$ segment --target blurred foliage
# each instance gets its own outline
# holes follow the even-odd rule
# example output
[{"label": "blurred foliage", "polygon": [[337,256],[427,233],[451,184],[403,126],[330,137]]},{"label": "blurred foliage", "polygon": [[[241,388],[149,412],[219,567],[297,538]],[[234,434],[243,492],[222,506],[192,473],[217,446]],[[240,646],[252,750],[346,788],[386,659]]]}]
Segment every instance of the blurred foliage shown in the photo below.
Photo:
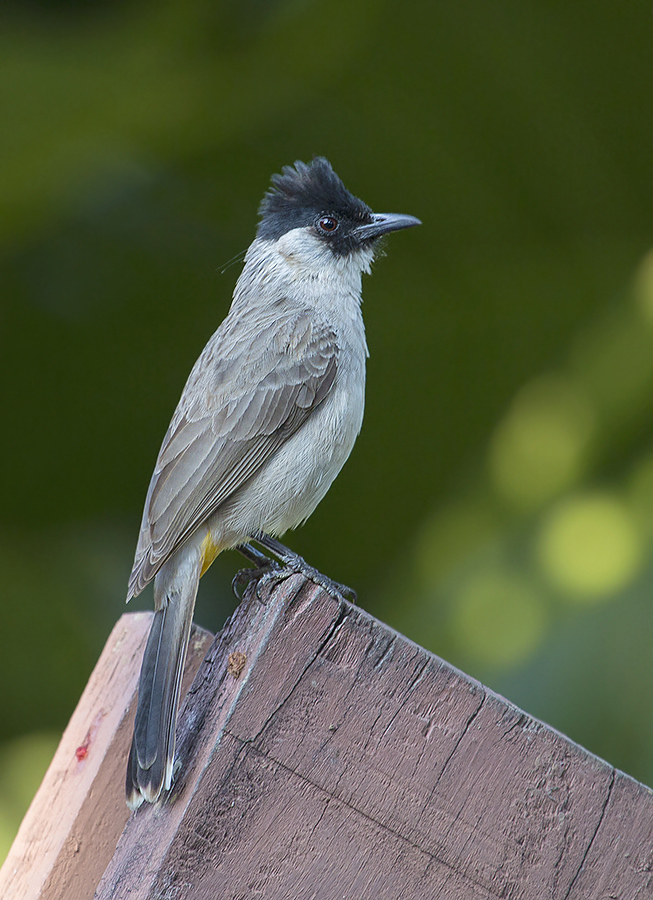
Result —
[{"label": "blurred foliage", "polygon": [[[349,187],[377,209],[418,214],[425,226],[392,239],[364,293],[370,358],[366,423],[351,460],[309,523],[287,541],[325,572],[356,587],[365,608],[643,781],[653,782],[653,720],[650,715],[653,563],[653,289],[650,83],[650,12],[643,4],[482,2],[383,2],[140,0],[88,3],[7,1],[0,11],[0,267],[0,377],[3,385],[2,504],[0,511],[3,700],[0,729],[0,832],[8,836],[26,806],[6,786],[31,777],[30,793],[53,745],[44,733],[63,729],[123,601],[145,490],[161,438],[194,358],[227,310],[241,254],[254,234],[257,206],[271,174],[293,160],[326,154]],[[216,630],[233,605],[229,581],[242,560],[228,553],[203,580],[196,619]]]},{"label": "blurred foliage", "polygon": [[0,860],[4,859],[11,846],[18,826],[39,786],[59,742],[60,734],[36,731],[6,742],[0,747]]}]

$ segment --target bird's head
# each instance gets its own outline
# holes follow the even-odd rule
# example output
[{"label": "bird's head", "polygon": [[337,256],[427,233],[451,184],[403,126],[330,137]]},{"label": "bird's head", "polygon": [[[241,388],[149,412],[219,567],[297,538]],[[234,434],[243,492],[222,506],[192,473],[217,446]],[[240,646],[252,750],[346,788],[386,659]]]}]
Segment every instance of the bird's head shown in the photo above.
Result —
[{"label": "bird's head", "polygon": [[350,193],[325,157],[318,157],[308,164],[299,161],[293,166],[285,166],[280,174],[272,176],[272,185],[265,195],[259,209],[260,221],[257,233],[258,240],[278,243],[280,251],[288,259],[302,264],[302,268],[320,267],[335,261],[348,266],[353,265],[360,270],[368,270],[380,238],[391,232],[421,224],[416,217],[400,214],[376,214],[364,202]]}]

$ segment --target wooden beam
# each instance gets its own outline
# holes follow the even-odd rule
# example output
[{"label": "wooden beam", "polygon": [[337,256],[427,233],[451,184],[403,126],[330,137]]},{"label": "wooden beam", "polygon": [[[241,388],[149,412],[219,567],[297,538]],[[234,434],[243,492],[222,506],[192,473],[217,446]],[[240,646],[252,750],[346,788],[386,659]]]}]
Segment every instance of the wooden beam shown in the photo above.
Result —
[{"label": "wooden beam", "polygon": [[294,576],[257,600],[252,591],[211,647],[181,710],[179,748],[181,771],[167,804],[142,807],[129,821],[97,891],[97,900],[279,897],[306,898],[445,898],[451,900],[501,898],[580,900],[642,898],[653,894],[653,793],[359,609]]},{"label": "wooden beam", "polygon": [[[41,785],[25,817],[0,874],[0,897],[4,900],[89,900],[112,855],[129,815],[124,798],[124,776],[135,711],[135,701],[140,663],[152,617],[151,613],[124,614],[113,630],[72,717]],[[184,677],[187,688],[208,648],[212,634],[196,628],[193,633]]]}]

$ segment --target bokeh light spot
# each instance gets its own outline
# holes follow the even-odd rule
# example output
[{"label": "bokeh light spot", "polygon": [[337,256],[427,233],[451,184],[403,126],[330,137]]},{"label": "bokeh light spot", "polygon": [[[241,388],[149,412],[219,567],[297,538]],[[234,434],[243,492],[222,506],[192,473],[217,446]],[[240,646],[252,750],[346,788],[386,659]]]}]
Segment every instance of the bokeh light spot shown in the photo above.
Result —
[{"label": "bokeh light spot", "polygon": [[597,493],[566,500],[551,511],[542,528],[537,550],[540,564],[546,577],[573,601],[593,602],[625,587],[636,574],[643,560],[643,542],[634,518],[625,503],[615,496],[605,493]]},{"label": "bokeh light spot", "polygon": [[508,573],[496,572],[489,574],[476,576],[468,581],[458,596],[452,622],[452,628],[455,638],[469,655],[477,662],[508,668],[525,660],[532,654],[544,636],[547,618],[544,600],[529,581]]},{"label": "bokeh light spot", "polygon": [[490,449],[490,474],[497,492],[519,510],[528,510],[536,507],[575,481],[582,472],[586,449],[594,432],[595,416],[590,402],[580,389],[568,380],[557,377],[546,377],[528,385],[517,396],[508,412],[495,431]]}]

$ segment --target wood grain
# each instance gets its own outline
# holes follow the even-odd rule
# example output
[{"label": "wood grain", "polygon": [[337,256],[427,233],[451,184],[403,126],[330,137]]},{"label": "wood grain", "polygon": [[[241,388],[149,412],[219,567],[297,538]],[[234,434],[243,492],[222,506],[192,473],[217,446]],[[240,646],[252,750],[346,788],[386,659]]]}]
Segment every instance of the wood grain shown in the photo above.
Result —
[{"label": "wood grain", "polygon": [[534,898],[627,900],[653,896],[653,796],[650,791],[366,614],[295,575],[258,600],[251,592],[207,654],[181,712],[180,756],[183,770],[167,805],[140,809],[129,822],[97,892],[97,900],[273,897],[286,898]]},{"label": "wood grain", "polygon": [[[152,617],[150,613],[125,614],[115,626],[71,719],[40,787],[25,817],[0,874],[0,896],[5,900],[89,900],[114,851],[129,814],[124,798],[124,776],[135,711],[135,700],[141,659]],[[186,687],[195,674],[212,636],[201,629],[194,629],[185,674]]]}]

